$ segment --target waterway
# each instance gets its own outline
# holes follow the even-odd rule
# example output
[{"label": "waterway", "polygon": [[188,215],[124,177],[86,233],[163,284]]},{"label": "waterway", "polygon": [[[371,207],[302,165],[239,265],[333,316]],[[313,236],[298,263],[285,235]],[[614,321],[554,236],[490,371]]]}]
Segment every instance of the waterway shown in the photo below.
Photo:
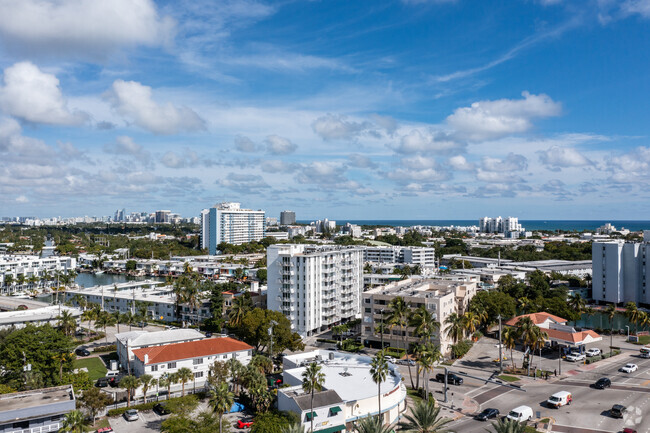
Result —
[{"label": "waterway", "polygon": [[[598,312],[590,317],[587,314],[583,314],[580,320],[578,320],[575,326],[580,327],[594,329],[599,328],[605,330],[609,330],[611,326],[608,316],[603,313]],[[625,333],[627,332],[626,325],[630,327],[630,332],[633,333],[635,329],[648,331],[650,328],[631,324],[625,315],[619,313],[614,316],[613,323],[613,329]],[[568,325],[574,325],[573,322],[568,322]]]},{"label": "waterway", "polygon": [[166,279],[159,277],[131,276],[119,274],[105,274],[79,273],[75,279],[75,282],[80,286],[86,288],[101,285],[109,285],[122,283],[132,281],[140,281],[149,279],[150,280],[163,281]]}]

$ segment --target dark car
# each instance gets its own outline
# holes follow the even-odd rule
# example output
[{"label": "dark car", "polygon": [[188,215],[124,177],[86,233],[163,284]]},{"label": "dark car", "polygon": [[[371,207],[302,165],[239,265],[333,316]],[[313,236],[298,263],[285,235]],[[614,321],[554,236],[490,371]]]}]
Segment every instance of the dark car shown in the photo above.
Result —
[{"label": "dark car", "polygon": [[109,384],[109,378],[104,377],[97,379],[95,385],[97,387],[103,388],[108,386]]},{"label": "dark car", "polygon": [[498,409],[494,408],[486,408],[479,414],[474,418],[481,421],[485,421],[491,418],[495,418],[499,416],[500,413]]},{"label": "dark car", "polygon": [[124,374],[120,374],[118,375],[109,377],[108,380],[111,387],[118,387],[120,382],[124,376]]},{"label": "dark car", "polygon": [[[461,385],[463,382],[463,378],[460,377],[455,374],[451,373],[447,373],[447,383],[450,384],[457,385]],[[439,372],[436,376],[436,381],[444,383],[445,379],[445,374]]]},{"label": "dark car", "polygon": [[595,388],[600,389],[604,389],[611,386],[611,380],[608,378],[604,377],[597,380],[597,381],[594,385]]},{"label": "dark car", "polygon": [[90,355],[91,353],[87,349],[83,348],[79,348],[75,350],[75,354],[78,356],[86,357]]},{"label": "dark car", "polygon": [[171,412],[167,409],[165,404],[163,403],[156,403],[158,404],[154,405],[153,410],[155,412],[159,415],[166,415],[170,413]]},{"label": "dark car", "polygon": [[610,416],[614,417],[615,418],[623,418],[624,414],[627,410],[625,406],[619,404],[615,404],[610,410]]}]

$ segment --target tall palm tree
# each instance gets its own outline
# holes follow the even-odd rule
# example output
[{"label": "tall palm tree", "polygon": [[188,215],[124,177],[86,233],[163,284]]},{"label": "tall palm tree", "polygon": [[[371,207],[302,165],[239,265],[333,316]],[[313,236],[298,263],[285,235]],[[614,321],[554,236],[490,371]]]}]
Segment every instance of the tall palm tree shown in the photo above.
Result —
[{"label": "tall palm tree", "polygon": [[5,274],[4,279],[4,285],[8,292],[11,292],[11,287],[12,287],[15,280],[12,274]]},{"label": "tall palm tree", "polygon": [[238,389],[239,377],[243,369],[243,366],[240,361],[234,358],[231,358],[226,361],[230,374],[234,392],[237,393]]},{"label": "tall palm tree", "polygon": [[644,329],[650,326],[650,314],[649,314],[645,312],[641,312],[641,314],[639,318],[639,323],[641,326]]},{"label": "tall palm tree", "polygon": [[141,381],[137,377],[130,375],[131,376],[126,376],[121,379],[118,386],[127,390],[127,406],[130,406],[131,399],[134,394],[136,389],[141,385]]},{"label": "tall palm tree", "polygon": [[410,415],[404,415],[406,421],[400,422],[399,426],[402,431],[412,433],[445,433],[449,431],[443,428],[443,427],[451,422],[453,419],[440,417],[440,408],[435,406],[435,402],[432,400],[428,401],[419,401],[411,409]]},{"label": "tall palm tree", "polygon": [[516,346],[517,339],[519,338],[518,333],[518,329],[513,327],[506,327],[502,333],[502,343],[506,348],[510,350],[511,357],[510,357],[513,369],[516,368],[514,362],[513,354],[513,350]]},{"label": "tall palm tree", "polygon": [[354,426],[355,430],[359,433],[391,433],[392,429],[389,425],[385,425],[379,416],[368,416],[357,421]]},{"label": "tall palm tree", "polygon": [[162,387],[167,389],[167,394],[166,399],[168,400],[170,397],[170,389],[172,384],[171,377],[172,375],[166,372],[161,375],[158,380],[158,385]]},{"label": "tall palm tree", "polygon": [[236,327],[240,325],[242,320],[244,316],[248,311],[249,307],[244,296],[236,296],[233,300],[228,316],[229,320],[228,324],[232,327]]},{"label": "tall palm tree", "polygon": [[613,324],[613,320],[617,313],[616,306],[615,304],[608,304],[605,310],[605,314],[606,314],[609,320],[610,326],[610,356],[613,352],[613,329],[614,325]]},{"label": "tall palm tree", "polygon": [[222,420],[224,413],[228,412],[232,406],[234,402],[234,395],[228,388],[227,383],[222,382],[217,385],[215,390],[211,393],[209,401],[209,405],[213,408],[213,411],[219,415],[219,432],[222,433]]},{"label": "tall palm tree", "polygon": [[122,319],[122,313],[121,315],[119,309],[117,309],[110,313],[117,327],[117,333],[120,333],[120,322]]},{"label": "tall palm tree", "polygon": [[314,432],[313,427],[315,415],[313,411],[313,400],[315,391],[321,391],[325,381],[325,376],[322,371],[322,367],[314,362],[309,365],[302,374],[302,389],[306,392],[311,394],[310,405],[310,432]]},{"label": "tall palm tree", "polygon": [[131,311],[127,311],[127,312],[121,315],[121,316],[123,323],[129,326],[129,331],[133,330],[132,329],[132,325],[136,323],[137,322],[137,318],[136,317]]},{"label": "tall palm tree", "polygon": [[[581,314],[585,309],[586,304],[585,301],[579,293],[574,293],[574,294],[570,296],[568,300],[568,304],[571,308],[574,311],[579,314]],[[578,320],[574,321],[574,325],[578,322],[576,321]]]},{"label": "tall palm tree", "polygon": [[150,388],[151,386],[155,385],[153,376],[152,376],[148,374],[145,374],[139,377],[142,387],[143,395],[143,399],[144,397],[143,403],[147,403],[147,392]]},{"label": "tall palm tree", "polygon": [[182,387],[182,396],[184,396],[185,388],[185,384],[190,381],[194,380],[194,373],[190,369],[186,367],[182,367],[174,374],[177,374],[178,380],[181,383]]},{"label": "tall palm tree", "polygon": [[84,433],[88,424],[86,420],[85,416],[81,411],[77,410],[73,410],[67,414],[61,424],[61,431],[73,433]]},{"label": "tall palm tree", "polygon": [[428,375],[433,369],[435,365],[442,357],[439,346],[435,345],[430,342],[420,346],[420,348],[418,360],[419,370],[423,375],[423,381],[425,385],[426,399],[429,400],[429,384]]},{"label": "tall palm tree", "polygon": [[105,335],[106,339],[106,343],[108,343],[108,337],[106,332],[106,328],[115,324],[114,319],[111,314],[105,311],[100,311],[95,320],[95,325],[103,328]]},{"label": "tall palm tree", "polygon": [[77,324],[76,320],[70,312],[66,310],[62,310],[58,318],[57,325],[64,333],[65,335],[69,336],[75,333]]},{"label": "tall palm tree", "polygon": [[282,428],[281,433],[305,433],[305,430],[303,426],[298,422],[294,422]]},{"label": "tall palm tree", "polygon": [[445,331],[447,337],[451,338],[454,344],[463,339],[465,334],[465,329],[463,317],[455,313],[451,313],[445,320],[444,322],[446,326]]},{"label": "tall palm tree", "polygon": [[374,383],[376,383],[378,388],[378,417],[383,423],[383,418],[381,412],[381,383],[386,380],[389,370],[388,363],[382,351],[379,351],[372,360],[370,366],[371,366],[370,371],[371,377]]},{"label": "tall palm tree", "polygon": [[530,310],[532,305],[532,301],[528,298],[527,297],[523,297],[518,300],[519,307],[522,314],[527,314],[529,309]]},{"label": "tall palm tree", "polygon": [[635,325],[635,334],[637,331],[637,325],[641,311],[642,310],[639,310],[635,302],[628,302],[626,305],[626,310],[625,314],[629,321]]},{"label": "tall palm tree", "polygon": [[477,314],[472,311],[468,311],[463,314],[462,318],[463,320],[463,324],[465,329],[469,335],[473,335],[477,331],[481,324],[481,319],[478,314]]},{"label": "tall palm tree", "polygon": [[23,272],[20,275],[19,273],[16,279],[16,280],[19,286],[19,290],[23,291],[23,287],[26,281],[26,278]]},{"label": "tall palm tree", "polygon": [[[520,422],[510,419],[505,418],[499,420],[495,423],[492,423],[492,433],[526,433],[526,423]],[[490,433],[490,429],[486,431]]]}]

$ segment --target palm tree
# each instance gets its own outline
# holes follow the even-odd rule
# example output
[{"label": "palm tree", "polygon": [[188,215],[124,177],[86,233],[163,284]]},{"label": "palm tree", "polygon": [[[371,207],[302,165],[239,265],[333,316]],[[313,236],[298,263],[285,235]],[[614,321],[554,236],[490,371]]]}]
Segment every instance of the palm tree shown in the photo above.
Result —
[{"label": "palm tree", "polygon": [[234,392],[236,393],[238,389],[239,376],[243,368],[243,366],[240,361],[234,358],[231,358],[226,361],[229,369]]},{"label": "palm tree", "polygon": [[83,413],[78,410],[73,410],[67,414],[61,424],[61,431],[75,433],[84,433],[88,424]]},{"label": "palm tree", "polygon": [[219,417],[219,432],[222,433],[222,420],[224,413],[228,412],[232,406],[234,402],[234,395],[228,388],[228,383],[222,382],[217,385],[216,389],[212,392],[209,400],[209,404],[213,409],[214,412],[218,413]]},{"label": "palm tree", "polygon": [[[526,433],[526,423],[522,423],[511,419],[505,418],[499,420],[495,423],[492,423],[493,433]],[[490,433],[489,429],[487,433]]]},{"label": "palm tree", "polygon": [[434,367],[436,362],[440,361],[442,357],[439,346],[434,345],[430,342],[420,346],[418,361],[419,369],[423,374],[423,381],[425,385],[426,399],[429,400],[429,384],[428,375]]},{"label": "palm tree", "polygon": [[228,324],[232,327],[236,327],[240,325],[242,320],[244,316],[247,312],[249,308],[244,296],[236,296],[233,300],[229,313],[229,320]]},{"label": "palm tree", "polygon": [[116,310],[111,313],[110,313],[117,327],[117,333],[120,333],[120,327],[119,327],[122,316],[120,313],[119,309],[116,309]]},{"label": "palm tree", "polygon": [[383,421],[381,410],[381,383],[386,380],[389,370],[388,363],[382,351],[379,351],[372,360],[370,366],[371,366],[370,371],[371,377],[374,383],[376,383],[378,388],[378,418]]},{"label": "palm tree", "polygon": [[18,274],[17,278],[16,280],[19,286],[19,290],[22,290],[24,285],[26,281],[26,278],[24,274]]},{"label": "palm tree", "polygon": [[178,379],[178,380],[182,385],[182,396],[184,396],[185,386],[186,383],[190,381],[194,380],[194,376],[193,371],[186,367],[182,367],[176,372]]},{"label": "palm tree", "polygon": [[526,297],[523,297],[519,299],[518,303],[522,314],[526,314],[531,307],[532,305],[532,301]]},{"label": "palm tree", "polygon": [[605,314],[606,314],[609,320],[610,326],[610,356],[613,352],[613,320],[617,313],[616,306],[615,304],[608,304],[608,305],[605,310]]},{"label": "palm tree", "polygon": [[411,414],[403,417],[407,420],[399,424],[401,431],[412,433],[445,433],[449,431],[442,428],[453,420],[452,419],[440,417],[440,408],[435,406],[434,400],[429,401],[419,401],[411,409]]},{"label": "palm tree", "polygon": [[304,427],[298,422],[294,422],[282,428],[281,433],[305,433]]},{"label": "palm tree", "polygon": [[119,386],[127,390],[127,406],[130,406],[131,399],[135,392],[135,391],[141,384],[140,380],[136,377],[131,375],[130,376],[126,376],[119,381]]},{"label": "palm tree", "polygon": [[359,420],[355,423],[354,427],[358,433],[392,433],[392,428],[388,425],[384,425],[382,421],[379,416],[369,416]]},{"label": "palm tree", "polygon": [[108,343],[108,339],[106,331],[106,327],[115,325],[114,319],[111,314],[105,311],[100,311],[95,320],[95,325],[103,328],[105,335],[106,339],[106,343]]},{"label": "palm tree", "polygon": [[445,331],[447,337],[451,338],[455,345],[458,341],[463,339],[464,337],[465,330],[463,317],[458,315],[457,313],[451,313],[445,320],[444,322],[446,326]]},{"label": "palm tree", "polygon": [[477,314],[472,311],[467,311],[462,316],[464,328],[468,333],[469,335],[473,335],[481,324],[481,318]]},{"label": "palm tree", "polygon": [[8,292],[11,292],[11,288],[15,280],[12,274],[5,274],[4,278],[4,282],[5,288],[9,288]]},{"label": "palm tree", "polygon": [[[571,308],[573,310],[580,315],[583,311],[584,312],[586,304],[585,301],[579,293],[574,293],[574,294],[570,296],[568,300],[568,304]],[[574,325],[578,322],[576,321],[578,320],[574,321]]]},{"label": "palm tree", "polygon": [[[388,322],[390,327],[399,326],[400,332],[405,353],[408,357],[407,333],[408,334],[407,328],[411,314],[411,310],[403,297],[397,296],[391,300],[387,306],[391,311],[388,317]],[[407,363],[411,383],[411,387],[414,387],[410,363]]]},{"label": "palm tree", "polygon": [[136,323],[137,322],[136,317],[131,311],[127,311],[127,312],[121,315],[121,316],[123,323],[129,326],[129,331],[133,330],[132,329],[132,325]]},{"label": "palm tree", "polygon": [[164,373],[159,377],[158,381],[158,385],[162,387],[167,389],[167,395],[166,399],[168,400],[170,398],[170,394],[171,380],[170,381],[171,375],[168,373]]},{"label": "palm tree", "polygon": [[644,329],[650,325],[650,314],[646,313],[647,312],[642,312],[639,319],[639,323],[641,326]]},{"label": "palm tree", "polygon": [[506,327],[502,333],[502,343],[506,348],[510,350],[511,356],[511,360],[513,369],[516,368],[514,362],[513,354],[513,350],[516,346],[516,344],[518,337],[518,329],[513,327]]},{"label": "palm tree", "polygon": [[77,324],[76,320],[70,312],[66,310],[63,310],[58,318],[57,326],[64,332],[64,334],[68,336],[73,334],[76,329]]},{"label": "palm tree", "polygon": [[142,387],[142,389],[144,398],[143,403],[147,404],[147,392],[151,386],[154,386],[154,377],[148,374],[145,374],[139,377]]},{"label": "palm tree", "polygon": [[310,415],[309,415],[311,427],[309,432],[313,432],[313,428],[315,414],[313,411],[313,400],[315,391],[321,391],[325,381],[325,376],[322,371],[322,367],[314,362],[313,361],[305,370],[302,374],[302,389],[306,392],[311,394],[310,405]]},{"label": "palm tree", "polygon": [[635,325],[635,334],[637,331],[637,325],[641,311],[642,310],[639,310],[635,302],[628,302],[626,305],[626,310],[625,314],[629,321]]}]

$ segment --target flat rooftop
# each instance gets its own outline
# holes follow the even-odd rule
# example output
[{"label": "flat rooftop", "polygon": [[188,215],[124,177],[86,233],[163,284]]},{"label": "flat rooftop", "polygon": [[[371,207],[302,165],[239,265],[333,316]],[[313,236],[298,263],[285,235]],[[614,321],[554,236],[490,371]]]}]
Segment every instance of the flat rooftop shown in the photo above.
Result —
[{"label": "flat rooftop", "polygon": [[37,390],[19,392],[0,395],[0,422],[9,420],[5,418],[6,412],[35,407],[39,407],[51,404],[75,400],[73,390],[71,384],[62,386]]},{"label": "flat rooftop", "polygon": [[67,311],[72,314],[73,317],[77,317],[81,316],[82,312],[80,309],[64,306],[60,306],[53,305],[31,310],[20,310],[0,312],[0,326],[4,325],[8,325],[16,323],[41,321],[48,320],[52,320],[60,316],[62,311]]},{"label": "flat rooftop", "polygon": [[422,297],[428,295],[439,296],[443,296],[453,292],[456,287],[464,284],[453,281],[444,281],[436,279],[430,279],[410,278],[408,279],[392,283],[365,291],[361,295],[382,295],[399,296]]}]

